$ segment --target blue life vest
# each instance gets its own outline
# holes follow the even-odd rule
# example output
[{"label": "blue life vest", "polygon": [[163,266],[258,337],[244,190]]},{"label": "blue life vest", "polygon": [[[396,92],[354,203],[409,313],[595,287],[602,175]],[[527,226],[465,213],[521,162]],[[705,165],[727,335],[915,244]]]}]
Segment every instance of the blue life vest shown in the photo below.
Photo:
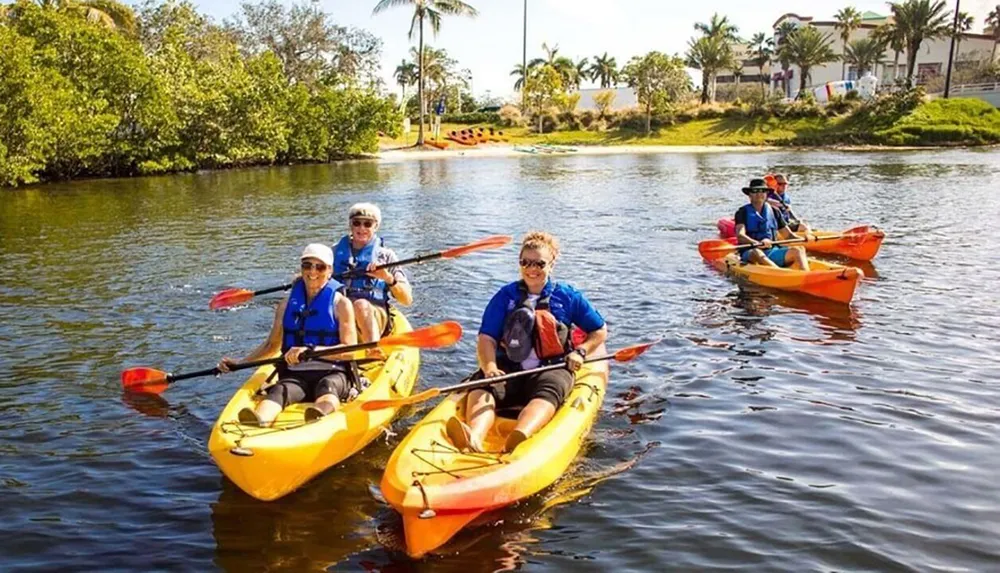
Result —
[{"label": "blue life vest", "polygon": [[755,241],[761,241],[765,239],[776,240],[778,225],[773,211],[771,207],[765,203],[760,214],[755,210],[752,204],[748,204],[742,207],[745,217],[745,226],[746,234]]},{"label": "blue life vest", "polygon": [[[352,248],[350,236],[344,236],[338,243],[334,250],[334,275],[338,276],[349,272],[355,269],[365,270],[369,264],[378,260],[378,251],[383,245],[382,239],[376,236],[356,254]],[[352,300],[365,299],[388,306],[389,300],[388,286],[385,281],[362,275],[363,276],[344,279],[347,297]]]},{"label": "blue life vest", "polygon": [[283,330],[282,353],[294,346],[331,346],[339,344],[339,325],[334,310],[334,300],[336,291],[341,287],[340,283],[331,279],[309,304],[307,304],[305,286],[303,280],[297,280],[291,290],[282,321]]},{"label": "blue life vest", "polygon": [[772,190],[768,192],[768,200],[772,200],[780,203],[784,206],[777,211],[776,215],[782,218],[787,224],[791,218],[788,209],[790,207],[791,199],[787,192],[785,194],[781,195]]}]

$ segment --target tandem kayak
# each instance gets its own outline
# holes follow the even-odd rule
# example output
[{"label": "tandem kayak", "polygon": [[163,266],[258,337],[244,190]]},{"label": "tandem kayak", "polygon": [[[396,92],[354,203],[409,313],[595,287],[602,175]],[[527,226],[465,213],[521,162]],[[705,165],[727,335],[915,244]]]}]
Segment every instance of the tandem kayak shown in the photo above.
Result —
[{"label": "tandem kayak", "polygon": [[608,378],[608,363],[603,361],[584,365],[578,373],[569,396],[550,422],[539,432],[522,443],[512,453],[501,453],[507,437],[517,420],[499,416],[484,442],[485,453],[461,453],[446,435],[446,423],[454,415],[465,418],[466,393],[451,394],[414,427],[393,453],[387,464],[380,486],[384,497],[403,517],[406,551],[411,557],[418,558],[444,544],[464,527],[485,512],[509,505],[536,493],[552,484],[564,473],[576,457],[599,411],[605,395]]},{"label": "tandem kayak", "polygon": [[[870,226],[862,226],[846,230],[841,233],[817,230],[812,232],[818,239],[839,235],[846,235],[846,236],[834,239],[821,240],[804,244],[808,251],[813,252],[838,255],[861,261],[870,261],[876,256],[885,237],[885,233],[876,227]],[[735,221],[731,218],[722,218],[717,221],[717,227],[721,237],[729,240],[735,245]]]},{"label": "tandem kayak", "polygon": [[[208,447],[210,454],[224,475],[251,496],[266,501],[277,499],[293,491],[315,476],[359,451],[381,434],[399,410],[391,408],[369,412],[360,408],[361,403],[368,400],[400,398],[410,396],[416,380],[419,363],[419,350],[415,348],[402,348],[390,353],[386,361],[376,361],[362,368],[362,374],[372,382],[356,399],[345,404],[338,410],[316,421],[304,422],[304,412],[309,403],[294,404],[284,409],[270,428],[242,425],[236,417],[243,407],[252,407],[260,398],[258,391],[274,370],[273,366],[260,367],[236,393],[221,413],[212,430]],[[393,333],[397,334],[413,330],[402,313],[393,311]]]},{"label": "tandem kayak", "polygon": [[828,263],[809,258],[810,270],[806,271],[788,268],[780,268],[756,264],[741,264],[738,255],[732,254],[708,262],[717,269],[736,279],[758,285],[785,291],[800,292],[821,298],[844,303],[850,303],[854,295],[857,285],[864,276],[864,272],[857,268]]}]

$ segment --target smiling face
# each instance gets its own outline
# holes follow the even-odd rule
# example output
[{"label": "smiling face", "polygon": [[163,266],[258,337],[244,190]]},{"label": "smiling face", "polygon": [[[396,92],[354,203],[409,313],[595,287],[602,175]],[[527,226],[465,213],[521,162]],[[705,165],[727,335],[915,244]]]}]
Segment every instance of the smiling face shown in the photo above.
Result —
[{"label": "smiling face", "polygon": [[520,274],[530,292],[540,292],[548,280],[552,272],[555,260],[553,253],[549,248],[543,246],[539,249],[527,248],[522,249],[519,262],[520,268]]},{"label": "smiling face", "polygon": [[332,276],[332,267],[314,257],[309,257],[301,260],[301,274],[308,292],[317,292],[325,286]]},{"label": "smiling face", "polygon": [[378,229],[379,225],[375,220],[371,218],[358,216],[350,219],[349,224],[351,237],[356,247],[364,246],[371,241]]},{"label": "smiling face", "polygon": [[752,205],[759,211],[765,202],[767,197],[767,189],[757,189],[749,193],[749,197]]}]

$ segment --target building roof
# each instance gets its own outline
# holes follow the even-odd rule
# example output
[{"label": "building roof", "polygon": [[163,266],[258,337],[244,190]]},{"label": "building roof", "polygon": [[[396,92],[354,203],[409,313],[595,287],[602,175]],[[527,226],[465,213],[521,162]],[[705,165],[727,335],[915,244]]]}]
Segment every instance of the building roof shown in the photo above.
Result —
[{"label": "building roof", "polygon": [[802,22],[809,22],[814,19],[811,17],[800,16],[794,13],[786,13],[778,18],[772,25],[772,28],[776,28],[781,22],[787,18],[791,17],[796,19]]},{"label": "building roof", "polygon": [[861,15],[861,20],[882,20],[887,19],[887,16],[881,15],[871,11],[864,11]]}]

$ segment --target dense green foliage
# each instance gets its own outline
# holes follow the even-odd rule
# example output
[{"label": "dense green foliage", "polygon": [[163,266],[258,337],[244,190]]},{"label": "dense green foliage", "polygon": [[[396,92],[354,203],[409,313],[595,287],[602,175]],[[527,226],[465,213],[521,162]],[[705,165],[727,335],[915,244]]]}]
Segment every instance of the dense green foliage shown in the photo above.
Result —
[{"label": "dense green foliage", "polygon": [[186,3],[147,4],[139,11],[137,36],[73,14],[22,0],[7,7],[7,17],[0,22],[0,185],[14,185],[48,179],[88,176],[118,176],[204,168],[327,160],[376,150],[378,133],[398,131],[401,117],[390,101],[348,75],[346,61],[360,61],[346,44],[334,46],[340,55],[333,72],[315,71],[312,81],[295,81],[289,70],[302,77],[301,66],[269,49],[241,44],[237,32],[211,23]]}]

